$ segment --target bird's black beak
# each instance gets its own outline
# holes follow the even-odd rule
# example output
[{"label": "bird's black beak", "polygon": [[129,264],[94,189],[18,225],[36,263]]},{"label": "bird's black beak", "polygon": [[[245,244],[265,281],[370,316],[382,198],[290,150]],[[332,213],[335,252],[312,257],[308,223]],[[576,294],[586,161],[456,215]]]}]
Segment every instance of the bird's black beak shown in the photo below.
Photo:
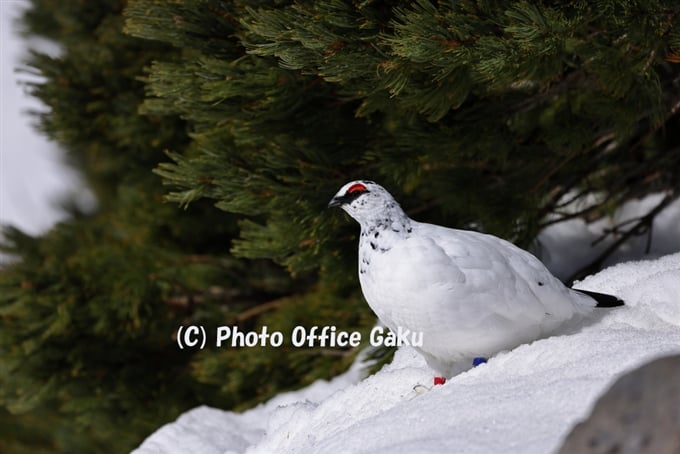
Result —
[{"label": "bird's black beak", "polygon": [[342,205],[347,202],[346,201],[346,197],[342,196],[336,196],[328,203],[327,208],[337,207]]},{"label": "bird's black beak", "polygon": [[363,194],[366,194],[368,191],[364,189],[359,191],[348,192],[343,195],[337,195],[328,203],[328,208],[341,206],[352,202]]}]

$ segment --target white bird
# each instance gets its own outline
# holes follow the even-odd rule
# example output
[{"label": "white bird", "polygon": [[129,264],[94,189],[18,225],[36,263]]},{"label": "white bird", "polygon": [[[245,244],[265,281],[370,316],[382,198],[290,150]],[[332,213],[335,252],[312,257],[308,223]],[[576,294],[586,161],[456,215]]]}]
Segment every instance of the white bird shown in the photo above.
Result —
[{"label": "white bird", "polygon": [[359,247],[359,277],[363,294],[370,307],[387,327],[396,332],[399,328],[423,335],[421,347],[415,347],[439,376],[435,376],[435,384],[443,384],[447,378],[469,368],[475,358],[487,358],[495,354],[549,335],[570,321],[587,317],[595,308],[620,306],[624,303],[614,296],[568,288],[552,275],[536,257],[507,241],[491,235],[417,222],[409,218],[388,191],[374,182],[359,180],[346,183],[331,200],[328,207],[339,206],[361,225]]}]

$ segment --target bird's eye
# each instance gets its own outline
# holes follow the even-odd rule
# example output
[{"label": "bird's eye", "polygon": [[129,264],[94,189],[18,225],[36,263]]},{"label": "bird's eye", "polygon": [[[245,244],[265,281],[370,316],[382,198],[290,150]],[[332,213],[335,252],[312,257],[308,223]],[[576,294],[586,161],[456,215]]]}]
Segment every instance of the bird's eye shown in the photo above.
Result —
[{"label": "bird's eye", "polygon": [[351,186],[347,189],[346,194],[350,194],[357,193],[366,192],[367,190],[366,186],[360,183],[356,183]]}]

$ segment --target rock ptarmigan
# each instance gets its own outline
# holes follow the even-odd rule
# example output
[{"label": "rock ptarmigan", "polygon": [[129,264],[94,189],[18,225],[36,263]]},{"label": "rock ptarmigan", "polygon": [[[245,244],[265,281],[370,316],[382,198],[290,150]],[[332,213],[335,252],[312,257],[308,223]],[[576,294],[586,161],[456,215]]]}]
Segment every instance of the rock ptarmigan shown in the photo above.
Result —
[{"label": "rock ptarmigan", "polygon": [[409,218],[388,191],[374,182],[360,180],[346,183],[331,200],[328,207],[339,206],[361,225],[359,247],[359,279],[365,299],[381,321],[394,332],[400,328],[416,333],[423,333],[422,346],[416,348],[439,376],[435,376],[434,384],[443,384],[446,378],[469,368],[474,359],[489,357],[494,354],[549,335],[570,321],[587,317],[596,307],[616,307],[624,303],[614,296],[568,288],[549,272],[535,256],[498,237],[477,232],[453,229],[415,221]]}]

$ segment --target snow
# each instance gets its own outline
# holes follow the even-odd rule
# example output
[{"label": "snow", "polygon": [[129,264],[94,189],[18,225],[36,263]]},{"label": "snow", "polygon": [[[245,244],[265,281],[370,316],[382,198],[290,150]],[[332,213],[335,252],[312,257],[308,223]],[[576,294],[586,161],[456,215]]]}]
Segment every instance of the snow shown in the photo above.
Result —
[{"label": "snow", "polygon": [[610,267],[578,283],[575,287],[616,294],[626,301],[626,307],[604,310],[589,323],[494,356],[487,363],[449,379],[446,384],[418,393],[413,388],[419,384],[430,387],[433,375],[420,356],[408,346],[400,348],[393,362],[372,376],[362,379],[360,360],[346,373],[328,382],[321,380],[300,391],[280,395],[268,402],[241,414],[204,407],[194,409],[154,433],[136,450],[134,454],[199,452],[204,453],[315,453],[319,452],[380,453],[500,452],[513,453],[543,453],[555,451],[574,425],[588,415],[598,397],[622,374],[652,359],[680,351],[680,252],[650,261],[627,262]]},{"label": "snow", "polygon": [[[664,198],[665,194],[656,192],[641,199],[631,200],[618,207],[612,215],[589,223],[580,218],[573,219],[554,224],[544,229],[538,237],[538,247],[533,251],[550,270],[553,274],[562,280],[569,278],[572,273],[586,265],[611,245],[617,237],[613,235],[597,243],[605,231],[613,227],[638,218],[647,214]],[[669,205],[655,217],[651,231],[652,240],[647,252],[648,235],[633,236],[605,260],[604,266],[637,259],[643,256],[647,258],[657,258],[668,253],[680,251],[680,235],[677,230],[680,225],[680,198]],[[564,210],[567,214],[581,210],[594,203],[594,197],[592,196],[571,204]],[[625,225],[624,230],[631,228],[633,224]]]},{"label": "snow", "polygon": [[[55,224],[68,216],[61,207],[62,201],[72,199],[82,210],[89,212],[94,210],[96,203],[94,195],[86,186],[80,173],[65,163],[63,153],[33,126],[38,120],[28,112],[43,112],[49,109],[37,99],[30,96],[25,86],[28,83],[40,83],[45,79],[27,71],[23,62],[28,54],[28,49],[36,49],[53,57],[62,52],[55,43],[35,38],[26,39],[19,36],[17,21],[23,11],[31,5],[28,0],[0,0],[0,91],[0,189],[0,224],[14,226],[30,234],[43,234]],[[6,257],[0,255],[0,264]]]}]

